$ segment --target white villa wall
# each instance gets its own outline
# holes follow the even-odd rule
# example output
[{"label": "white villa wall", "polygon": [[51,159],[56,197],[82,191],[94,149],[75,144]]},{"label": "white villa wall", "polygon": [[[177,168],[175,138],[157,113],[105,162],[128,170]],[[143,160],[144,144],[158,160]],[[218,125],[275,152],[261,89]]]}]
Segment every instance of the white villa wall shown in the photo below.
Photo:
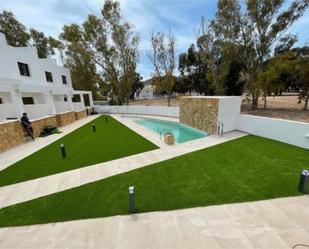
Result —
[{"label": "white villa wall", "polygon": [[[92,93],[88,91],[74,91],[72,87],[72,82],[69,70],[57,64],[55,60],[48,58],[43,59],[38,58],[36,49],[33,47],[13,47],[8,45],[4,35],[0,32],[0,93],[7,92],[11,96],[13,108],[6,103],[0,107],[0,118],[1,120],[12,117],[19,118],[23,112],[27,112],[31,118],[40,118],[46,116],[69,111],[73,109],[71,97],[74,94],[83,94],[88,94],[89,96],[91,106],[93,105],[92,98]],[[26,76],[20,75],[18,64],[18,62],[24,63],[28,65],[30,76]],[[67,95],[68,99],[68,103],[63,102],[59,103],[52,97],[55,95]],[[21,100],[22,97],[34,97],[34,105],[24,105]],[[83,100],[81,103],[75,103],[75,110],[77,111],[84,110],[85,108]],[[50,72],[52,75],[53,82],[47,82],[46,78],[45,71]],[[67,84],[63,84],[62,80],[62,76],[66,76]]]},{"label": "white villa wall", "polygon": [[25,112],[27,113],[30,120],[41,118],[45,116],[51,115],[49,109],[49,105],[45,104],[37,104],[33,105],[25,105],[24,108]]},{"label": "white villa wall", "polygon": [[73,102],[73,109],[75,112],[79,112],[80,111],[85,110],[85,106],[84,106],[83,102]]},{"label": "white villa wall", "polygon": [[8,103],[6,104],[0,104],[0,123],[1,121],[1,120],[5,120],[7,118],[15,118],[17,114],[16,115],[16,111],[14,105],[12,103]]},{"label": "white villa wall", "polygon": [[223,132],[228,132],[236,129],[236,125],[237,119],[240,114],[241,110],[241,97],[239,96],[230,96],[232,97],[226,96],[228,97],[219,97],[219,103],[218,120],[223,123]]},{"label": "white villa wall", "polygon": [[246,132],[251,134],[260,136],[272,139],[286,143],[305,148],[309,149],[309,123],[306,123],[293,121],[278,119],[271,118],[261,117],[250,115],[243,115],[243,114],[238,117],[236,126],[238,130]]},{"label": "white villa wall", "polygon": [[[38,58],[36,49],[33,47],[14,47],[10,46],[3,42],[0,42],[0,70],[1,68],[0,75],[1,78],[16,79],[20,80],[24,84],[33,84],[45,86],[59,87],[64,88],[68,90],[72,90],[72,84],[69,70],[56,64],[55,60],[49,59],[42,59]],[[20,74],[17,62],[27,63],[29,68],[30,73],[30,77],[20,75]],[[53,79],[53,83],[47,83],[45,75],[45,71],[51,72]],[[67,79],[67,85],[63,84],[62,81],[61,75],[65,75]],[[1,33],[0,36],[4,36]],[[9,80],[7,84],[10,84]]]},{"label": "white villa wall", "polygon": [[95,111],[99,113],[110,113],[114,114],[118,113],[123,114],[131,114],[150,115],[154,115],[163,116],[174,117],[178,118],[179,116],[179,107],[174,107],[154,106],[105,106],[101,106],[95,105],[97,106],[94,106]]},{"label": "white villa wall", "polygon": [[55,102],[55,105],[56,113],[61,113],[65,112],[72,111],[72,109],[69,103],[70,102],[58,101],[60,102]]}]

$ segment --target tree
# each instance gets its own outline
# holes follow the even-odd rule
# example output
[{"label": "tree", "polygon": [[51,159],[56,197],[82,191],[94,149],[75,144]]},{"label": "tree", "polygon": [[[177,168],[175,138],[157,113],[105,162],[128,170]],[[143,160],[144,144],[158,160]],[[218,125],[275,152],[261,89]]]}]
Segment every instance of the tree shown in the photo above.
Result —
[{"label": "tree", "polygon": [[216,37],[223,40],[229,41],[240,47],[244,64],[244,71],[246,82],[246,86],[252,97],[252,109],[257,108],[258,100],[260,92],[259,86],[257,82],[258,73],[265,71],[265,62],[268,60],[277,41],[286,34],[291,25],[302,15],[308,6],[309,0],[305,0],[293,1],[287,9],[283,9],[285,5],[285,0],[248,0],[244,7],[239,0],[218,0],[218,9],[215,18],[211,21],[211,26],[215,33]]},{"label": "tree", "polygon": [[133,32],[132,27],[122,18],[120,9],[119,2],[110,0],[106,0],[101,12],[102,18],[90,14],[81,26],[74,24],[64,27],[64,31],[62,37],[65,41],[69,41],[67,44],[67,52],[72,53],[76,56],[84,57],[84,61],[90,60],[95,67],[101,78],[101,82],[106,85],[101,89],[109,89],[109,94],[113,102],[119,104],[128,103],[130,98],[133,83],[136,76],[136,66],[138,59],[138,50],[139,36]]},{"label": "tree", "polygon": [[165,34],[161,32],[153,33],[151,37],[151,49],[148,53],[149,60],[153,64],[154,68],[153,79],[153,83],[155,86],[157,92],[166,92],[167,96],[168,106],[170,106],[170,100],[173,92],[175,80],[174,79],[174,71],[176,66],[175,55],[176,44],[176,40],[174,36],[170,31],[167,38],[165,38]]},{"label": "tree", "polygon": [[[82,40],[82,31],[80,27],[76,24],[71,24],[73,25],[63,27],[63,31],[60,35],[60,39],[64,42],[65,48],[65,58],[64,62],[65,66],[70,69],[74,89],[81,90],[85,90],[92,91],[95,99],[96,99],[100,96],[101,88],[103,84],[103,80],[97,72],[96,65],[92,59],[92,55],[84,48]],[[104,94],[107,92],[103,90]]]},{"label": "tree", "polygon": [[308,110],[309,96],[309,61],[308,57],[300,57],[299,62],[299,63],[297,66],[297,70],[299,74],[299,80],[301,87],[301,89],[299,97],[299,101],[304,101],[304,105],[303,110]]},{"label": "tree", "polygon": [[4,34],[5,34],[8,44],[16,47],[27,46],[30,39],[30,36],[27,31],[25,26],[18,21],[14,16],[12,12],[9,12],[4,10],[0,15],[0,32]]},{"label": "tree", "polygon": [[194,90],[200,94],[210,94],[211,90],[210,89],[210,84],[207,79],[208,64],[205,59],[203,52],[199,47],[198,51],[193,43],[188,49],[187,53],[180,54],[179,59],[179,69],[181,76],[176,82],[178,86],[176,91],[188,92]]},{"label": "tree", "polygon": [[139,73],[136,73],[135,75],[135,79],[133,80],[131,92],[130,99],[133,100],[134,100],[136,94],[139,94],[140,92],[144,87],[144,83],[142,82],[143,78]]},{"label": "tree", "polygon": [[17,20],[14,16],[12,12],[3,11],[0,15],[0,32],[5,34],[8,44],[12,46],[19,47],[23,47],[31,45],[37,48],[38,56],[40,58],[46,58],[50,56],[55,54],[55,49],[62,49],[62,44],[57,40],[52,37],[46,37],[43,32],[40,32],[34,29],[30,29],[30,33],[28,32],[26,27]]},{"label": "tree", "polygon": [[63,50],[63,46],[60,41],[57,40],[52,37],[46,37],[43,32],[40,32],[34,29],[30,29],[30,35],[32,43],[33,46],[36,47],[39,59],[40,58],[46,58],[51,56],[55,54],[55,49]]}]

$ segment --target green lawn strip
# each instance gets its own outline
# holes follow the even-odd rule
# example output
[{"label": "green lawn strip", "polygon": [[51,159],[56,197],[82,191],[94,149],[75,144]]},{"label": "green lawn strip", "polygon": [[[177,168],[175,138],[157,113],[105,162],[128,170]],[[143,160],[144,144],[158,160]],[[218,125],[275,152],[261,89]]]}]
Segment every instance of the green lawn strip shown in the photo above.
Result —
[{"label": "green lawn strip", "polygon": [[[54,174],[79,168],[128,156],[155,149],[158,147],[109,116],[106,123],[105,118],[101,116],[49,145],[5,169],[0,172],[0,186],[4,186]],[[63,160],[60,151],[60,145],[64,142],[66,150],[67,157]],[[96,132],[91,131],[93,122],[96,126]]]},{"label": "green lawn strip", "polygon": [[0,227],[36,224],[100,217],[128,214],[128,187],[133,184],[136,188],[136,202],[137,212],[144,212],[160,210],[170,210],[219,204],[251,201],[281,197],[302,195],[298,190],[299,173],[302,167],[306,167],[309,163],[309,154],[307,150],[259,137],[249,135],[239,139],[188,154],[122,174],[58,193],[1,209],[0,214]]}]

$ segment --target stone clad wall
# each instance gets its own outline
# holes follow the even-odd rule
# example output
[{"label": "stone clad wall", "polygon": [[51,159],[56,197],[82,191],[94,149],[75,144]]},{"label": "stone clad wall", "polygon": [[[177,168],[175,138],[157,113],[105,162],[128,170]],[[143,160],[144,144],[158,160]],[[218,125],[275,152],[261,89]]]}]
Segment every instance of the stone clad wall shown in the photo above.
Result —
[{"label": "stone clad wall", "polygon": [[34,132],[34,136],[37,137],[39,136],[43,127],[49,125],[57,127],[57,125],[56,116],[50,116],[45,118],[39,119],[32,121],[32,124]]},{"label": "stone clad wall", "polygon": [[24,133],[21,126],[20,121],[14,121],[10,122],[0,124],[0,152],[2,152],[16,146],[25,142],[25,138]]},{"label": "stone clad wall", "polygon": [[62,113],[60,114],[56,114],[56,116],[57,126],[62,127],[74,122],[76,120],[75,118],[75,114],[72,110],[71,112]]},{"label": "stone clad wall", "polygon": [[[15,121],[3,123],[0,123],[0,152],[2,152],[14,147],[23,143],[27,140],[26,138],[27,136],[23,129],[19,120]],[[49,117],[32,121],[32,125],[34,130],[34,137],[38,137],[41,131],[44,126],[49,125],[57,126],[57,124],[55,116],[50,116],[52,117]]]},{"label": "stone clad wall", "polygon": [[206,132],[209,134],[216,134],[218,129],[217,125],[218,121],[219,103],[219,98],[195,97],[181,97],[180,100],[180,122],[192,127]]},{"label": "stone clad wall", "polygon": [[75,112],[75,119],[77,120],[87,117],[87,113],[86,110],[82,110],[84,111]]},{"label": "stone clad wall", "polygon": [[[27,141],[27,137],[26,133],[23,129],[19,120],[11,121],[0,123],[0,152],[2,152],[12,148],[23,143]],[[34,132],[34,136],[37,137],[39,136],[43,127],[49,125],[57,127],[67,125],[75,121],[87,117],[87,111],[85,110],[78,112],[69,112],[61,114],[58,114],[54,116],[50,116],[43,118],[35,120],[31,120]]]}]

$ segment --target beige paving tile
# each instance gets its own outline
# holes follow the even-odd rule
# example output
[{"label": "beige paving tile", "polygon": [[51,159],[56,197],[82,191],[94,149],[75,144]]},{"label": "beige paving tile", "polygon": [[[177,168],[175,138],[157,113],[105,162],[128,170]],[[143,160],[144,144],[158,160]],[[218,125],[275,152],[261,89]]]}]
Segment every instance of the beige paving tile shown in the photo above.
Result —
[{"label": "beige paving tile", "polygon": [[[131,215],[73,221],[58,223],[23,227],[5,228],[0,229],[0,248],[113,248],[132,248],[136,249],[153,248],[178,248],[249,248],[290,248],[296,244],[303,243],[308,244],[309,237],[307,231],[293,222],[301,218],[302,213],[295,213],[291,221],[291,217],[283,211],[279,214],[282,221],[278,222],[276,214],[277,210],[274,206],[279,203],[283,206],[293,203],[306,203],[305,196],[254,202],[194,208],[162,212],[154,212]],[[309,226],[309,221],[303,220],[304,226]],[[261,216],[262,212],[267,213]]]}]

